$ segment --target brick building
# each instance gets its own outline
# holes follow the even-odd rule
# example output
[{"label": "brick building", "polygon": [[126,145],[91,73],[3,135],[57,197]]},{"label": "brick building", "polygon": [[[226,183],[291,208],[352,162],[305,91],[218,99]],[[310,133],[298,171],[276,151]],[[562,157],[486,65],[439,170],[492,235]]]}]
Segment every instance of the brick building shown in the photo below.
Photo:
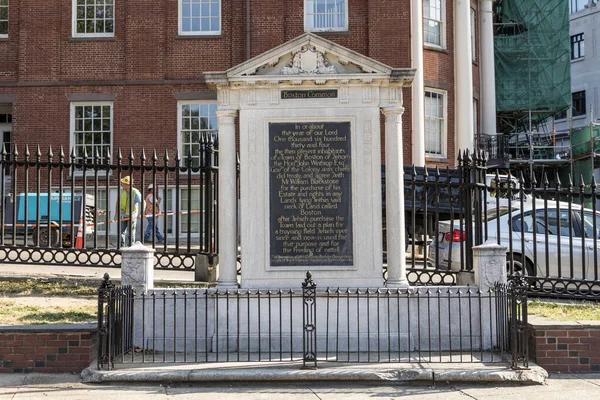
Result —
[{"label": "brick building", "polygon": [[[206,129],[217,129],[216,95],[205,83],[204,72],[227,70],[307,32],[312,32],[328,40],[394,68],[416,68],[414,89],[404,91],[403,141],[405,163],[453,165],[457,148],[471,147],[474,131],[494,132],[493,101],[485,102],[485,97],[493,99],[493,84],[480,86],[480,81],[493,76],[493,63],[482,49],[491,50],[491,0],[136,0],[0,0],[0,127],[4,142],[14,142],[20,150],[24,145],[73,149],[81,156],[84,148],[115,152],[117,148],[139,150],[196,152],[195,135],[182,132],[196,132]],[[185,117],[188,111],[201,118]],[[489,40],[487,47],[479,44]]]},{"label": "brick building", "polygon": [[[259,269],[272,263],[304,262],[304,250],[311,258],[318,247],[325,254],[312,260],[346,270],[332,275],[332,283],[342,275],[378,286],[382,274],[374,269],[382,255],[382,225],[381,164],[385,163],[387,243],[404,243],[403,164],[453,166],[459,149],[472,149],[475,132],[495,133],[495,105],[492,0],[0,0],[0,131],[3,142],[33,152],[38,145],[43,154],[52,146],[55,155],[60,147],[81,160],[85,154],[116,158],[122,148],[124,154],[179,152],[183,158],[200,158],[200,138],[208,134],[219,135],[219,241],[220,285],[236,287],[236,234],[241,231],[245,246],[256,250],[246,254],[246,286],[261,284]],[[340,230],[325,252],[319,242],[298,241],[296,248],[274,234],[287,194],[299,203],[298,187],[287,193],[283,182],[295,174],[279,176],[268,163],[276,157],[269,154],[290,125],[306,142],[321,134],[308,152],[317,157],[323,148],[341,157],[335,167],[316,167],[317,173],[302,171],[308,153],[295,153],[295,140],[281,139],[281,154],[298,154],[276,162],[294,163],[294,171],[305,173],[302,194],[331,203],[310,215],[331,211]],[[159,181],[166,201],[179,209],[197,209],[191,202],[199,202],[200,188],[167,189],[167,183]],[[406,284],[404,247],[388,245],[388,286]],[[95,187],[96,207],[106,211],[116,202],[119,172],[105,175],[103,189]],[[164,220],[164,231],[199,234],[197,221],[179,224]],[[236,155],[240,157],[240,230],[236,218]],[[73,173],[74,190],[90,190],[85,175]],[[283,245],[268,259],[264,238],[271,234],[270,242]],[[296,281],[298,270],[275,276]],[[49,191],[60,190],[53,181],[42,185]],[[264,188],[269,186],[272,199],[267,198]]]}]

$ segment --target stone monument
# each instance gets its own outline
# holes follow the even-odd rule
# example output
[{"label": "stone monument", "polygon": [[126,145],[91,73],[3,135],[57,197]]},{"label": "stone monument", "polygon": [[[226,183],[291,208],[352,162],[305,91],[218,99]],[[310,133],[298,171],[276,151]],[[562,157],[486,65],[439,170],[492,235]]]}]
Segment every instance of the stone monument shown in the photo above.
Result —
[{"label": "stone monument", "polygon": [[[217,91],[218,104],[220,156],[219,195],[219,288],[237,287],[236,256],[235,169],[236,151],[240,160],[241,249],[242,265],[241,288],[275,288],[297,287],[302,281],[308,269],[321,286],[368,287],[383,287],[382,264],[382,202],[381,113],[385,114],[388,249],[388,285],[397,286],[407,285],[404,260],[404,237],[402,169],[402,105],[403,87],[410,85],[415,70],[392,68],[311,33],[307,33],[227,71],[205,73],[206,82]],[[236,116],[239,123],[240,148],[235,148]]]}]

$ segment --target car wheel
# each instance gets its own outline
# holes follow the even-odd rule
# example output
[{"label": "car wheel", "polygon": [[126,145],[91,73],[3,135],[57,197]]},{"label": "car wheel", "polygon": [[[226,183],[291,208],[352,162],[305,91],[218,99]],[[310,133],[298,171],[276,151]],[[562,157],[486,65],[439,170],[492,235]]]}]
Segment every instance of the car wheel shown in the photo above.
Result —
[{"label": "car wheel", "polygon": [[[54,228],[49,229],[46,227],[42,227],[35,229],[32,233],[34,245],[38,245],[42,247],[46,247],[50,244],[50,247],[59,247],[60,243],[60,237],[58,229]],[[37,241],[39,236],[39,242]]]},{"label": "car wheel", "polygon": [[533,267],[530,261],[526,259],[523,259],[522,255],[518,254],[507,254],[506,264],[507,270],[507,275],[514,275],[518,272],[523,276],[534,276]]}]

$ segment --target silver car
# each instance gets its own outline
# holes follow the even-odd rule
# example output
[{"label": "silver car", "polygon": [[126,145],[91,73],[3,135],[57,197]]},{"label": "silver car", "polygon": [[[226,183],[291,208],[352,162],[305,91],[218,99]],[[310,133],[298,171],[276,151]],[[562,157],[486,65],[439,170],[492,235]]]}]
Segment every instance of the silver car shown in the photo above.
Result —
[{"label": "silver car", "polygon": [[[507,267],[510,272],[511,263],[514,272],[518,271],[528,276],[598,280],[598,250],[600,250],[600,211],[594,215],[593,211],[574,204],[569,207],[568,203],[536,200],[535,205],[531,202],[524,203],[523,210],[513,208],[509,211],[507,207],[493,208],[487,214],[486,222],[489,241],[495,242],[507,246]],[[438,225],[439,232],[429,247],[428,262],[435,265],[439,258],[439,268],[459,271],[464,264],[465,256],[466,234],[464,222],[455,221],[451,229],[451,221],[440,221]]]}]

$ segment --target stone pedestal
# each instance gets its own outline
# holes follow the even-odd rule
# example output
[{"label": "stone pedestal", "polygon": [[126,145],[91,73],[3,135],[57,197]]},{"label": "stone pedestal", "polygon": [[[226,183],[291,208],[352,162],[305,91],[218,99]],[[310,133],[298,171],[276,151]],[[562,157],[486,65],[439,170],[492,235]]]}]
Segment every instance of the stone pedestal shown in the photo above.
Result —
[{"label": "stone pedestal", "polygon": [[482,339],[485,350],[493,346],[496,345],[495,340],[497,329],[497,314],[498,304],[494,303],[499,300],[494,291],[496,284],[501,283],[507,283],[506,257],[507,246],[498,245],[496,242],[486,242],[485,244],[473,247],[474,265],[474,279],[480,290],[482,301],[489,304],[482,304],[482,306],[489,309],[489,316],[482,316],[488,320],[482,322]]},{"label": "stone pedestal", "polygon": [[218,278],[218,269],[219,259],[218,255],[213,255],[199,254],[196,256],[195,267],[195,281],[200,282],[206,282],[210,284],[217,282]]},{"label": "stone pedestal", "polygon": [[122,248],[121,281],[121,285],[131,285],[136,295],[146,294],[148,290],[153,289],[154,273],[154,257],[155,249],[144,246],[140,242],[136,242],[130,247]]},{"label": "stone pedestal", "polygon": [[494,242],[486,242],[485,244],[473,247],[474,271],[474,277],[475,283],[480,289],[484,293],[495,287],[496,283],[507,283],[506,256],[507,246],[498,245]]},{"label": "stone pedestal", "polygon": [[[134,319],[133,323],[134,337],[140,338],[144,329],[144,303],[141,296],[146,296],[153,288],[154,276],[154,257],[155,249],[142,245],[139,241],[128,247],[122,248],[121,281],[121,286],[131,285],[134,291],[133,308],[133,313]],[[134,341],[134,346],[144,348],[143,340],[139,339]]]}]

